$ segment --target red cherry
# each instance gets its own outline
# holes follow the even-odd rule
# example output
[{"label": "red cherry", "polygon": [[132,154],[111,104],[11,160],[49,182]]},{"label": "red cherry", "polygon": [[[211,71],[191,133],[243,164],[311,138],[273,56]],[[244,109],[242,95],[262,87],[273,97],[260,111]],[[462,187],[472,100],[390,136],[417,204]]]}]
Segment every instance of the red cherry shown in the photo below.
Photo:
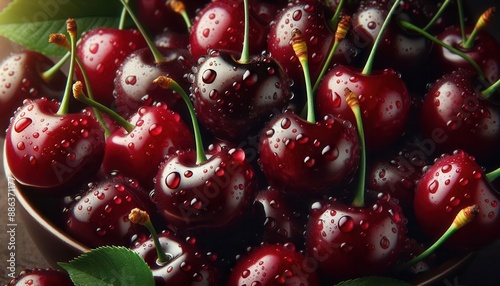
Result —
[{"label": "red cherry", "polygon": [[24,286],[28,285],[39,286],[51,286],[55,285],[62,286],[72,286],[74,285],[69,276],[66,272],[61,271],[49,268],[44,269],[38,268],[31,269],[26,269],[20,272],[18,276],[10,281],[6,286]]},{"label": "red cherry", "polygon": [[500,211],[500,194],[493,189],[482,168],[478,165],[473,157],[464,151],[457,151],[451,155],[445,155],[437,159],[435,163],[426,170],[415,189],[414,207],[417,220],[423,232],[431,239],[435,239],[442,235],[453,221],[458,212],[465,207],[475,205],[479,206],[479,215],[468,224],[460,229],[447,240],[444,245],[457,251],[464,251],[478,249],[499,239]]}]

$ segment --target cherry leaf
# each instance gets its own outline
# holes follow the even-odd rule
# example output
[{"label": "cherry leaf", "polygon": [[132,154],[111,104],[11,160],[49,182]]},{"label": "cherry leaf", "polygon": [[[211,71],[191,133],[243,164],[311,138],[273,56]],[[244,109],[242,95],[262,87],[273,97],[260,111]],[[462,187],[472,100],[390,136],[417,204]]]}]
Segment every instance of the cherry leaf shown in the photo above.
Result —
[{"label": "cherry leaf", "polygon": [[153,276],[149,267],[140,256],[128,248],[111,246],[104,246],[92,250],[79,256],[67,263],[59,263],[59,265],[69,273],[71,279],[76,286],[83,285],[105,286],[112,285],[140,285],[151,286],[155,285]]},{"label": "cherry leaf", "polygon": [[118,27],[119,20],[122,9],[121,1],[84,0],[50,0],[44,1],[22,0],[13,0],[4,10],[0,12],[0,35],[5,37],[29,49],[37,51],[50,56],[59,56],[67,53],[64,49],[48,43],[49,35],[53,33],[66,33],[66,19],[71,18],[76,19],[78,27],[80,33],[87,30],[98,27]]},{"label": "cherry leaf", "polygon": [[358,278],[341,282],[335,285],[338,286],[369,286],[373,285],[396,286],[410,286],[412,285],[407,282],[406,282],[392,278],[385,277],[381,277],[369,276],[371,277],[366,277]]}]

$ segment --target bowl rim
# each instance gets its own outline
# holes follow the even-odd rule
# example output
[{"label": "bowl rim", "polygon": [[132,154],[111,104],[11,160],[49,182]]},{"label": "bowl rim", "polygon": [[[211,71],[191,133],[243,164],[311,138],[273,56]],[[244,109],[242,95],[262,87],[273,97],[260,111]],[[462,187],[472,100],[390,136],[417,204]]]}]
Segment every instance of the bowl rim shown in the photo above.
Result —
[{"label": "bowl rim", "polygon": [[89,248],[78,242],[78,241],[62,231],[60,227],[58,227],[52,222],[40,211],[32,206],[32,202],[31,202],[23,191],[21,185],[17,181],[12,175],[6,158],[6,150],[5,143],[4,141],[3,156],[3,161],[4,173],[8,183],[8,188],[14,188],[15,192],[16,199],[28,214],[30,216],[45,230],[60,239],[67,245],[72,248],[76,251],[83,254],[91,249]]}]

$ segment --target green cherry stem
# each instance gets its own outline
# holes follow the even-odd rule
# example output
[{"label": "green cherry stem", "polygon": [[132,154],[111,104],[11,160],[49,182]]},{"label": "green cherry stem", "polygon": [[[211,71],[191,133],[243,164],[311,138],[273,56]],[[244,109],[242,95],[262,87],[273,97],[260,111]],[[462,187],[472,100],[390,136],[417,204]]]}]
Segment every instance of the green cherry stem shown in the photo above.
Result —
[{"label": "green cherry stem", "polygon": [[244,6],[244,24],[245,22],[244,31],[244,35],[243,46],[240,58],[238,62],[242,64],[245,64],[249,62],[250,55],[249,48],[249,35],[250,31],[249,24],[249,13],[248,0],[244,0],[243,4]]},{"label": "green cherry stem", "polygon": [[[127,11],[125,7],[123,7],[121,12],[120,19],[118,27],[119,30],[123,30],[124,29],[127,13]],[[128,0],[124,0],[126,1],[127,4],[128,2]]]},{"label": "green cherry stem", "polygon": [[76,43],[77,27],[75,19],[69,18],[66,22],[67,31],[70,36],[70,43],[64,34],[58,34],[56,35],[52,34],[49,38],[49,42],[65,48],[69,47],[70,51],[70,64],[67,79],[66,85],[63,97],[59,108],[56,114],[60,115],[64,115],[68,113],[69,106],[69,102],[71,97],[71,91],[73,82],[75,66],[76,58]]},{"label": "green cherry stem", "polygon": [[161,265],[166,263],[170,260],[164,251],[161,246],[158,235],[151,221],[149,214],[145,211],[138,208],[133,208],[130,212],[128,216],[129,220],[133,223],[142,225],[146,227],[151,234],[151,236],[154,242],[157,253],[158,259],[157,257],[157,262]]},{"label": "green cherry stem", "polygon": [[335,33],[335,38],[333,46],[329,53],[329,54],[315,83],[313,87],[313,93],[315,93],[322,79],[328,70],[329,67],[334,55],[340,44],[345,38],[350,27],[350,16],[344,16],[338,24],[337,29]]},{"label": "green cherry stem", "polygon": [[347,103],[353,112],[354,116],[355,116],[360,144],[360,160],[359,175],[358,184],[354,199],[351,205],[357,207],[364,207],[364,199],[366,183],[366,146],[364,132],[363,123],[359,101],[358,96],[348,88],[344,90]]},{"label": "green cherry stem", "polygon": [[400,1],[401,0],[396,0],[392,6],[389,12],[380,29],[379,33],[376,38],[367,60],[363,69],[362,72],[363,75],[370,75],[372,71],[374,59],[381,41],[383,37],[384,32],[385,32],[391,20],[392,16],[395,12],[399,5]]},{"label": "green cherry stem", "polygon": [[486,177],[489,182],[493,182],[495,180],[500,177],[500,168],[497,169],[486,174]]},{"label": "green cherry stem", "polygon": [[458,10],[460,27],[462,38],[462,42],[465,42],[466,40],[465,23],[464,18],[463,5],[461,0],[457,0],[457,6]]},{"label": "green cherry stem", "polygon": [[71,57],[71,53],[69,52],[59,59],[57,63],[49,69],[41,73],[41,78],[47,83],[48,83],[52,80],[55,75],[70,58]]},{"label": "green cherry stem", "polygon": [[81,102],[98,110],[107,114],[128,132],[130,132],[136,127],[128,121],[113,110],[102,104],[86,96],[83,92],[83,83],[80,81],[78,81],[73,84],[73,97]]},{"label": "green cherry stem", "polygon": [[188,32],[191,28],[192,24],[188,14],[185,8],[184,2],[177,0],[172,0],[168,1],[169,4],[171,9],[175,12],[181,15],[185,23],[188,30]]},{"label": "green cherry stem", "polygon": [[148,46],[154,57],[155,63],[160,63],[166,61],[166,59],[160,52],[153,42],[148,36],[146,31],[138,19],[128,3],[127,4],[128,0],[120,0],[122,4],[127,11],[130,16],[140,32],[143,36]]},{"label": "green cherry stem", "polygon": [[474,28],[469,37],[462,45],[463,48],[468,49],[472,48],[474,45],[475,40],[479,32],[480,31],[484,28],[490,23],[494,13],[495,9],[495,7],[491,7],[488,9],[481,15],[476,23]]},{"label": "green cherry stem", "polygon": [[170,89],[174,91],[180,95],[184,101],[188,108],[192,122],[193,127],[194,131],[196,150],[197,158],[196,164],[200,165],[208,160],[205,153],[200,130],[194,107],[189,97],[179,84],[171,78],[164,76],[160,76],[153,82],[165,89]]},{"label": "green cherry stem", "polygon": [[481,92],[482,97],[486,99],[490,99],[493,94],[500,88],[500,79],[497,80],[497,81]]},{"label": "green cherry stem", "polygon": [[425,31],[429,30],[437,21],[442,14],[452,1],[450,0],[445,0],[437,12],[429,22],[423,29]]},{"label": "green cherry stem", "polygon": [[[339,2],[334,15],[333,16],[329,21],[328,25],[332,30],[336,27],[338,26],[339,19],[343,8],[345,4],[345,0],[340,0],[340,2]],[[325,1],[328,3],[329,5],[329,1]]]},{"label": "green cherry stem", "polygon": [[433,253],[450,237],[458,230],[469,223],[478,215],[479,209],[477,205],[473,205],[465,208],[460,211],[455,218],[453,222],[444,234],[433,244],[423,252],[414,258],[407,262],[397,267],[397,270],[403,270],[414,265],[419,262],[423,260]]},{"label": "green cherry stem", "polygon": [[456,54],[471,64],[478,74],[480,78],[484,80],[485,76],[482,70],[476,62],[467,55],[458,49],[455,48],[439,40],[438,39],[427,32],[410,23],[406,21],[400,21],[399,24],[402,27],[411,31],[417,32],[426,38],[439,45],[447,49],[451,52]]},{"label": "green cherry stem", "polygon": [[311,82],[308,61],[308,56],[307,45],[302,33],[299,29],[293,29],[292,32],[291,45],[302,67],[304,75],[306,87],[306,95],[307,101],[306,105],[307,115],[306,120],[311,123],[316,123],[314,103],[314,95]]}]

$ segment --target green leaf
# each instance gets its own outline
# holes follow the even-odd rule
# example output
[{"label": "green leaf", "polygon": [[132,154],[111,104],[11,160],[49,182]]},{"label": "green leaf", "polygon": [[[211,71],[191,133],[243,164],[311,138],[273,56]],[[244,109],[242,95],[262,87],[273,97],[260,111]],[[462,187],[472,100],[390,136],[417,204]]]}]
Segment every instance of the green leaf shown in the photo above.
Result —
[{"label": "green leaf", "polygon": [[140,285],[151,286],[155,285],[153,276],[149,267],[140,256],[131,250],[124,247],[104,246],[92,250],[79,256],[73,260],[67,263],[60,263],[58,264],[68,272],[73,282],[77,286],[91,285],[94,286],[125,285]]},{"label": "green leaf", "polygon": [[65,50],[48,43],[48,38],[51,33],[66,33],[66,19],[71,18],[76,19],[80,34],[84,31],[98,27],[118,27],[119,20],[123,6],[119,0],[47,0],[43,1],[23,0],[14,0],[11,4],[4,9],[0,14],[0,35],[5,37],[24,46],[29,49],[38,51],[48,55],[56,56],[66,54]]},{"label": "green leaf", "polygon": [[341,282],[335,285],[338,286],[372,286],[376,285],[393,286],[411,286],[411,284],[403,281],[392,278],[386,277],[381,277],[369,276],[371,277],[366,277],[358,278]]}]

